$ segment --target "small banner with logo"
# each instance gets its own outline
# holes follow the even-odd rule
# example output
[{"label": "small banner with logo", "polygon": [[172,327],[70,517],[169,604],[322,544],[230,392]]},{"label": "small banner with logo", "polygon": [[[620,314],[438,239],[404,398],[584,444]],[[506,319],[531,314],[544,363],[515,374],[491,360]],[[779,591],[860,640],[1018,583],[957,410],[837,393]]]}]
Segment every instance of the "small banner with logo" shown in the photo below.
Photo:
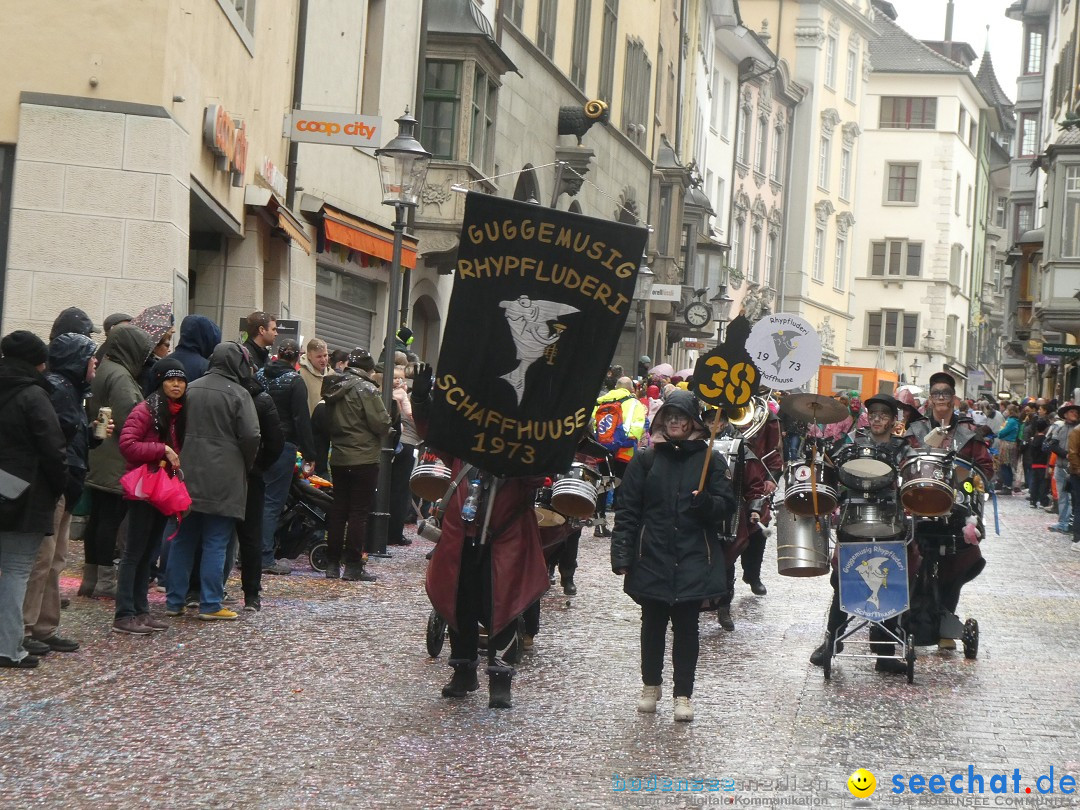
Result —
[{"label": "small banner with logo", "polygon": [[910,606],[910,598],[906,544],[902,541],[869,541],[865,542],[843,542],[838,544],[839,586],[840,606],[843,611],[868,620],[880,622],[907,611]]},{"label": "small banner with logo", "polygon": [[468,194],[454,281],[435,382],[428,444],[500,477],[561,473],[570,468],[581,432],[587,427],[598,392],[631,307],[639,264],[646,244],[646,229],[477,193]]}]

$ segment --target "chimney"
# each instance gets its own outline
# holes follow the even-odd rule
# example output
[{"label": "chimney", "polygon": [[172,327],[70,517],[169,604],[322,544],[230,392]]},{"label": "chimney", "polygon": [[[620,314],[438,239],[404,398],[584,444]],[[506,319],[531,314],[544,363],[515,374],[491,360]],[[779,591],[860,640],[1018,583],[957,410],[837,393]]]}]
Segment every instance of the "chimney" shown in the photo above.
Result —
[{"label": "chimney", "polygon": [[948,0],[947,4],[945,25],[944,44],[944,48],[947,58],[953,59],[952,39],[954,12],[954,5],[953,0]]}]

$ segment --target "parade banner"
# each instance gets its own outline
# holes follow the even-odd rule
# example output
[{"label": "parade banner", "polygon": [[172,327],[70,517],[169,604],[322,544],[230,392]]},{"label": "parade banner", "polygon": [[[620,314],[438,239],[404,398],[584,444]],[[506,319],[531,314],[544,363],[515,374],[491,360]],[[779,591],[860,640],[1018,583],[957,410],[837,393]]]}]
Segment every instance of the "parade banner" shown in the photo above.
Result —
[{"label": "parade banner", "polygon": [[910,606],[906,543],[902,541],[839,542],[838,564],[840,603],[841,610],[864,619],[880,622],[907,611]]},{"label": "parade banner", "polygon": [[430,445],[499,476],[549,475],[569,470],[582,431],[587,427],[602,382],[631,307],[639,264],[646,244],[646,229],[476,193],[468,194],[454,281],[433,392],[433,409],[427,440]]}]

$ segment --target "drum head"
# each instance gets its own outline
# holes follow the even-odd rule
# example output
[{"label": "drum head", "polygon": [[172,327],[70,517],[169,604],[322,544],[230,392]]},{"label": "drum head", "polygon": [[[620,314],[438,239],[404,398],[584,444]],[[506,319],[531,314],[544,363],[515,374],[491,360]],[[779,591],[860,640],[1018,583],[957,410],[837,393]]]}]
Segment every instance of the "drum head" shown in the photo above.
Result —
[{"label": "drum head", "polygon": [[939,482],[916,482],[903,488],[901,499],[904,507],[914,514],[923,517],[932,517],[945,515],[950,512],[954,503],[954,494],[952,488],[944,486]]},{"label": "drum head", "polygon": [[538,526],[542,528],[549,528],[561,526],[566,522],[566,517],[553,509],[540,506],[536,506],[535,511]]}]

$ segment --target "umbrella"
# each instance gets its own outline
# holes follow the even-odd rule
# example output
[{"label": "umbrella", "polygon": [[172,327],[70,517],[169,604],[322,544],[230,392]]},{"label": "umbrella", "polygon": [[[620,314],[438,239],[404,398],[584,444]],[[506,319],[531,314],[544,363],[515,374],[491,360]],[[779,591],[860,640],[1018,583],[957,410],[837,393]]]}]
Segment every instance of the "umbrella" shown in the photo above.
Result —
[{"label": "umbrella", "polygon": [[672,376],[679,376],[685,380],[692,376],[694,372],[694,368],[689,368],[676,372],[678,373]]},{"label": "umbrella", "polygon": [[652,375],[664,376],[668,377],[675,376],[673,367],[667,363],[662,363],[649,369],[649,374]]}]

